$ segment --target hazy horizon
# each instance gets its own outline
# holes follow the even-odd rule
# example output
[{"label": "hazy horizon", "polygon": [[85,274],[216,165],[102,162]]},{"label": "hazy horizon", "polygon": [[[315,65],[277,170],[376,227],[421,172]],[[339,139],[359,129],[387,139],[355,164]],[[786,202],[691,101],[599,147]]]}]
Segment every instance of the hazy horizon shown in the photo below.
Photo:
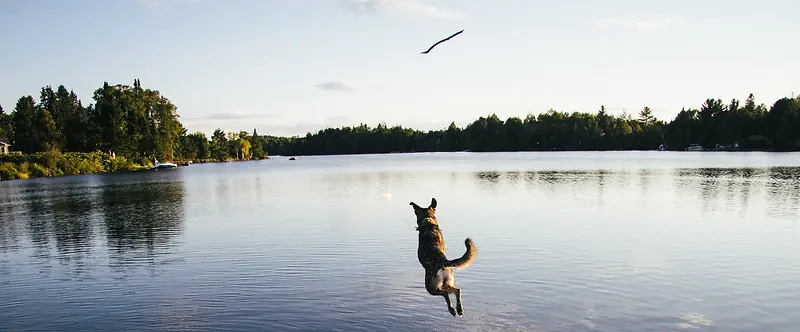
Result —
[{"label": "hazy horizon", "polygon": [[[611,114],[636,113],[648,105],[659,119],[670,121],[683,107],[699,108],[705,98],[744,99],[752,92],[758,103],[770,104],[799,90],[800,69],[791,62],[800,49],[792,40],[800,25],[792,16],[800,6],[792,1],[653,1],[645,3],[625,0],[548,3],[517,0],[502,1],[503,6],[488,1],[356,0],[329,0],[309,1],[133,0],[113,2],[90,0],[80,2],[0,0],[0,17],[8,28],[0,32],[0,39],[7,51],[0,54],[5,79],[0,82],[0,103],[9,114],[21,95],[37,96],[44,85],[63,85],[77,93],[85,105],[92,103],[92,92],[104,84],[132,84],[137,77],[145,88],[156,89],[176,104],[183,123],[190,132],[257,130],[263,135],[293,136],[330,127],[384,122],[424,130],[445,128],[452,120],[461,127],[479,117],[494,113],[503,118],[543,112],[550,108],[560,111],[596,112],[603,104]],[[463,28],[465,32],[426,55],[419,54],[435,42]]]}]

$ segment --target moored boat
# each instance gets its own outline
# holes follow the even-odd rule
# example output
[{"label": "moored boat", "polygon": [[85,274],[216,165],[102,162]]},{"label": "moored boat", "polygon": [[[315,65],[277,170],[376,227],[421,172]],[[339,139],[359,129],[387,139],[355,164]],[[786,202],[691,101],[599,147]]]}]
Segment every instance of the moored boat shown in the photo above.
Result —
[{"label": "moored boat", "polygon": [[168,169],[177,168],[178,166],[177,164],[168,162],[162,162],[164,163],[158,162],[154,157],[154,165],[150,168],[155,170],[160,169]]}]

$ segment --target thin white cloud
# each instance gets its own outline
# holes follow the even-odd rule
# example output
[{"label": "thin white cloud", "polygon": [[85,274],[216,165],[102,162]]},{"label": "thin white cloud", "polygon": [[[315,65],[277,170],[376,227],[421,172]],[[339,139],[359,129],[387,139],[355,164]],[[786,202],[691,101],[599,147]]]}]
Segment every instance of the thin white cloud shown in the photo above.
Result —
[{"label": "thin white cloud", "polygon": [[357,13],[376,14],[385,14],[403,16],[416,18],[437,19],[460,20],[464,18],[464,14],[461,12],[437,7],[426,3],[422,0],[343,0],[344,5],[350,10]]},{"label": "thin white cloud", "polygon": [[332,91],[350,92],[354,92],[358,90],[356,87],[350,84],[339,81],[331,81],[329,82],[322,83],[315,85],[318,89]]},{"label": "thin white cloud", "polygon": [[594,21],[593,27],[601,29],[624,29],[642,31],[650,31],[663,30],[682,27],[686,24],[686,20],[679,16],[667,16],[656,19],[650,20],[635,20],[620,18],[606,18]]}]

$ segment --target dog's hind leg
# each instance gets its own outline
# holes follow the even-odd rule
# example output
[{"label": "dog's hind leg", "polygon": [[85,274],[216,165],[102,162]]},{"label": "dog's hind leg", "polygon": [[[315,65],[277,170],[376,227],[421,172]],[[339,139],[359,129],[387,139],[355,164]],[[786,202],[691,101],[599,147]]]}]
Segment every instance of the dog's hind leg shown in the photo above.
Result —
[{"label": "dog's hind leg", "polygon": [[459,316],[463,316],[464,312],[462,304],[461,291],[461,290],[457,288],[452,288],[455,290],[456,302],[457,300],[456,309]]},{"label": "dog's hind leg", "polygon": [[451,293],[443,289],[439,288],[438,284],[438,280],[434,279],[427,279],[426,282],[426,287],[429,294],[434,295],[440,295],[444,297],[449,311],[453,316],[456,316],[456,311],[453,307],[449,295]]},{"label": "dog's hind leg", "polygon": [[[450,285],[444,285],[443,290],[449,294],[455,294],[456,300],[456,312],[457,312],[459,316],[463,316],[464,310],[463,310],[461,294],[461,290]],[[448,294],[448,298],[449,300],[449,296]]]},{"label": "dog's hind leg", "polygon": [[446,292],[442,292],[443,294],[441,295],[445,298],[449,313],[450,312],[455,318],[456,314],[456,310],[453,307],[448,293]]},{"label": "dog's hind leg", "polygon": [[[441,277],[442,281],[441,289],[444,293],[449,295],[445,295],[448,299],[448,305],[450,305],[449,294],[454,294],[456,297],[456,311],[459,316],[463,316],[463,309],[460,289],[455,287],[455,277],[452,269],[443,269],[438,272],[440,272],[439,276]],[[451,309],[451,313],[455,316],[456,312],[455,314]]]},{"label": "dog's hind leg", "polygon": [[452,279],[452,272],[448,270],[443,269],[439,270],[426,270],[425,286],[429,294],[434,295],[440,295],[444,297],[448,308],[448,311],[455,317],[457,313],[453,307],[449,296],[452,292],[448,291],[448,281],[446,280]]}]

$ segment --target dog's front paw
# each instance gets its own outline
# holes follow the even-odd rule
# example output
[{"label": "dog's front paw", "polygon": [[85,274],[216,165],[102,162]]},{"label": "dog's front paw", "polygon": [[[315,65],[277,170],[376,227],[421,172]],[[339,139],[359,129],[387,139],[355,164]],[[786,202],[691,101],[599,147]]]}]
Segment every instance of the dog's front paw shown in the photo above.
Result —
[{"label": "dog's front paw", "polygon": [[457,312],[459,316],[463,316],[464,312],[463,307],[459,306],[457,306]]}]

